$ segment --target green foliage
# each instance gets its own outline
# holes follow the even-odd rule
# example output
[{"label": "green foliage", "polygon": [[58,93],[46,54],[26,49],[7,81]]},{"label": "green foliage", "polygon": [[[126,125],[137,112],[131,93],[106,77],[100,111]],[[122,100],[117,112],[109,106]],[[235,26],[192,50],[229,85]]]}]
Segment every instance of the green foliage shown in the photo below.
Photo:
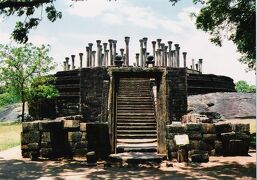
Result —
[{"label": "green foliage", "polygon": [[250,85],[245,81],[241,80],[237,82],[235,88],[237,92],[252,93],[256,92],[256,86],[252,85]]},{"label": "green foliage", "polygon": [[18,102],[20,99],[19,97],[9,93],[2,93],[4,94],[0,94],[0,107],[11,104]]},{"label": "green foliage", "polygon": [[54,5],[55,1],[56,0],[41,0],[39,1],[23,0],[12,1],[8,0],[3,0],[1,1],[0,2],[0,15],[2,15],[9,16],[14,15],[23,20],[16,22],[16,24],[12,34],[13,39],[19,43],[26,43],[28,40],[28,35],[30,30],[37,27],[42,19],[43,19],[43,13],[44,11],[49,21],[53,22],[58,19],[62,18],[62,13],[56,10]]},{"label": "green foliage", "polygon": [[[240,62],[245,64],[248,66],[248,70],[256,70],[256,42],[255,44],[256,36],[256,7],[255,0],[193,0],[194,3],[200,3],[203,5],[201,9],[199,14],[193,14],[196,18],[196,27],[212,35],[210,41],[217,45],[221,46],[224,38],[232,41],[237,47],[237,49],[241,54]],[[180,0],[169,0],[175,4]]]}]

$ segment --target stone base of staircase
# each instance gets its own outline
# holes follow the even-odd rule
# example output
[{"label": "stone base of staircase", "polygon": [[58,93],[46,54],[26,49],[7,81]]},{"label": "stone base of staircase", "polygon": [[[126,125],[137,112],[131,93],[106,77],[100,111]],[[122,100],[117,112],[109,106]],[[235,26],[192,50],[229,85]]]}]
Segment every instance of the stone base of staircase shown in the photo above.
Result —
[{"label": "stone base of staircase", "polygon": [[109,156],[110,160],[111,163],[120,164],[135,164],[133,165],[140,164],[158,164],[165,160],[166,156],[164,155],[159,154],[155,153],[147,152],[126,152],[124,153],[112,154]]}]

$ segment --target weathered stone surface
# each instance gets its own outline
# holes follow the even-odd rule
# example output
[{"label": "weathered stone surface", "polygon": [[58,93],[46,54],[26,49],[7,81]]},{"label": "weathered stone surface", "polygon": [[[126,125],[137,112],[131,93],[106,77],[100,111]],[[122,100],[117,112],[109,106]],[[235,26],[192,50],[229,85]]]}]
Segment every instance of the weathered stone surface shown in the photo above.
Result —
[{"label": "weathered stone surface", "polygon": [[236,133],[234,132],[230,132],[226,133],[221,133],[221,138],[222,142],[225,142],[223,143],[228,142],[230,141],[228,140],[235,139],[235,137]]},{"label": "weathered stone surface", "polygon": [[204,154],[208,153],[208,151],[198,150],[192,150],[188,151],[189,158],[190,157],[195,154]]},{"label": "weathered stone surface", "polygon": [[205,151],[211,151],[213,148],[211,145],[201,140],[200,142],[199,140],[199,149]]},{"label": "weathered stone surface", "polygon": [[77,142],[81,141],[82,133],[78,131],[74,132],[68,132],[68,141]]},{"label": "weathered stone surface", "polygon": [[206,141],[213,141],[217,139],[217,138],[216,134],[203,134],[203,139],[201,140]]},{"label": "weathered stone surface", "polygon": [[80,123],[80,131],[82,132],[86,132],[86,123]]},{"label": "weathered stone surface", "polygon": [[168,157],[170,160],[175,159],[177,159],[178,155],[177,151],[173,151],[175,152],[168,152]]},{"label": "weathered stone surface", "polygon": [[176,145],[175,141],[172,139],[171,139],[167,141],[168,151],[172,152],[173,151],[177,151],[178,147]]},{"label": "weathered stone surface", "polygon": [[198,140],[202,139],[202,134],[199,132],[191,131],[193,132],[189,132],[187,133],[190,140]]},{"label": "weathered stone surface", "polygon": [[231,156],[239,155],[243,155],[243,149],[245,149],[244,144],[242,140],[230,140],[229,143],[229,150],[228,155],[233,155]]},{"label": "weathered stone surface", "polygon": [[215,143],[215,155],[223,155],[223,145],[221,141],[216,140]]},{"label": "weathered stone surface", "polygon": [[63,129],[63,121],[61,120],[43,120],[45,121],[40,121],[39,124],[39,130],[42,131],[54,131]]},{"label": "weathered stone surface", "polygon": [[207,162],[209,161],[209,157],[208,153],[204,153],[206,154],[193,154],[191,157],[191,161],[194,162],[200,163]]},{"label": "weathered stone surface", "polygon": [[203,131],[202,132],[206,134],[213,134],[217,131],[215,131],[215,127],[214,124],[208,123],[202,123],[201,126],[202,124],[202,129]]},{"label": "weathered stone surface", "polygon": [[38,131],[31,131],[29,132],[23,133],[22,131],[21,136],[21,143],[22,145],[32,143],[38,143],[40,140],[40,132]]},{"label": "weathered stone surface", "polygon": [[227,133],[232,131],[232,128],[231,123],[218,123],[216,124],[215,125],[215,129],[217,134],[226,133]]},{"label": "weathered stone surface", "polygon": [[240,132],[236,132],[235,135],[235,139],[243,140],[246,141],[250,141],[250,135],[248,133]]},{"label": "weathered stone surface", "polygon": [[28,146],[28,150],[38,150],[39,148],[39,143],[29,143]]},{"label": "weathered stone surface", "polygon": [[38,131],[39,129],[39,125],[38,121],[34,121],[36,122],[23,122],[22,125],[22,132],[34,131]]},{"label": "weathered stone surface", "polygon": [[54,155],[53,149],[51,148],[41,148],[40,151],[40,155],[41,157],[50,158]]},{"label": "weathered stone surface", "polygon": [[79,120],[64,120],[63,123],[64,121],[63,126],[64,124],[64,129],[78,129],[80,127]]},{"label": "weathered stone surface", "polygon": [[[194,113],[207,112],[216,112],[228,119],[235,118],[243,118],[256,117],[256,94],[254,93],[239,93],[235,92],[233,93],[210,93],[202,95],[198,95],[188,96],[188,103],[189,107],[188,108],[193,110]],[[208,105],[209,103],[213,103],[214,105],[210,107]]]},{"label": "weathered stone surface", "polygon": [[189,145],[189,149],[194,149],[199,150],[200,146],[200,141],[196,140],[191,140]]},{"label": "weathered stone surface", "polygon": [[181,125],[173,124],[169,124],[171,125],[167,125],[167,132],[170,133],[185,133],[185,126]]},{"label": "weathered stone surface", "polygon": [[95,152],[91,151],[92,152],[88,152],[86,155],[87,161],[87,163],[96,163],[97,162],[97,158]]},{"label": "weathered stone surface", "polygon": [[239,124],[232,124],[232,130],[235,132],[250,132],[250,124],[246,124],[240,123],[241,124],[237,123]]},{"label": "weathered stone surface", "polygon": [[186,132],[195,131],[199,132],[200,134],[202,131],[202,125],[198,123],[188,123],[190,124],[186,124]]},{"label": "weathered stone surface", "polygon": [[42,132],[41,138],[41,142],[51,142],[51,133],[49,132]]},{"label": "weathered stone surface", "polygon": [[74,152],[73,156],[74,154],[74,156],[85,157],[86,159],[86,155],[88,151],[87,152],[87,148],[78,148],[80,149],[75,149]]},{"label": "weathered stone surface", "polygon": [[34,150],[33,151],[29,151],[29,158],[33,161],[37,160],[39,156],[39,152]]}]

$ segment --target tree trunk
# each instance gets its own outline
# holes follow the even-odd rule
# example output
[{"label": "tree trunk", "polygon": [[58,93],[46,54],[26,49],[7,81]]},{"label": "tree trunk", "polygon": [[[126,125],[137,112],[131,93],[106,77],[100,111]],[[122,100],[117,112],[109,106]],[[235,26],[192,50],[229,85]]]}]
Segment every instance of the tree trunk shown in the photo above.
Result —
[{"label": "tree trunk", "polygon": [[22,100],[22,122],[24,122],[24,118],[25,106],[25,102],[26,101]]}]

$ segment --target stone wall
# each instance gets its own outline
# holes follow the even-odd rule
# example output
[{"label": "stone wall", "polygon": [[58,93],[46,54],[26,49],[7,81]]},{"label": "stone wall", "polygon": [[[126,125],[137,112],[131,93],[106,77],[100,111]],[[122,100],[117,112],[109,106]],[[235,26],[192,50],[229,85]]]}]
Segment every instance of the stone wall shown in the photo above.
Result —
[{"label": "stone wall", "polygon": [[63,157],[71,158],[74,157],[86,157],[87,152],[92,151],[96,153],[97,157],[103,159],[110,154],[110,149],[108,131],[108,125],[101,123],[84,123],[81,116],[75,116],[71,117],[59,118],[55,120],[43,120],[39,121],[27,122],[22,123],[21,144],[22,156],[26,158],[36,159],[39,158],[50,158],[48,159]]},{"label": "stone wall", "polygon": [[209,123],[191,123],[189,124],[173,124],[167,125],[167,143],[168,155],[169,159],[176,159],[178,156],[178,147],[174,139],[175,135],[180,135],[184,134],[188,135],[189,140],[189,144],[187,145],[189,157],[190,157],[192,161],[199,161],[204,162],[208,161],[209,155],[237,156],[238,155],[248,155],[249,146],[250,140],[250,128],[249,124],[242,124],[220,123],[213,124]]}]

